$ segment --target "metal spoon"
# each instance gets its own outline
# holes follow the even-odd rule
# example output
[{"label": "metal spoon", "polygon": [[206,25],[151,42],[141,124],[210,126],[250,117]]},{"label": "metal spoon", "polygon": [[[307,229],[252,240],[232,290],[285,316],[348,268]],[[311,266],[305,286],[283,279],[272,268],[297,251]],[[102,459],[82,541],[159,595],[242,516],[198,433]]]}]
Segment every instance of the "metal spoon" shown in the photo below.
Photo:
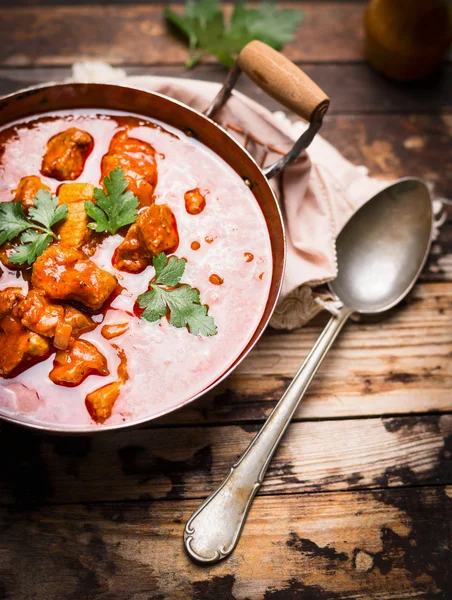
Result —
[{"label": "metal spoon", "polygon": [[348,318],[354,313],[365,315],[380,313],[391,308],[402,300],[413,286],[426,260],[431,243],[433,215],[430,194],[424,183],[415,179],[402,179],[380,192],[366,203],[346,224],[337,240],[338,277],[329,285],[331,290],[340,302],[337,312],[330,320],[287,390],[258,434],[215,493],[206,500],[187,522],[184,535],[186,549],[192,558],[203,563],[214,563],[230,555],[237,544],[252,501],[264,478],[267,468],[281,438],[324,357]]}]

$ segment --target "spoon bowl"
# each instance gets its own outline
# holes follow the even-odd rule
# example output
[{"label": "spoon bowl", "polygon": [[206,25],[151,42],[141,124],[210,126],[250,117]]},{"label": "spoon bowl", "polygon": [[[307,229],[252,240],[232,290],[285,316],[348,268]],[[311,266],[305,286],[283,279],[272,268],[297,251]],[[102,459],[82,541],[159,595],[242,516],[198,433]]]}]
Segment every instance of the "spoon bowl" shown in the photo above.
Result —
[{"label": "spoon bowl", "polygon": [[412,288],[426,260],[431,241],[433,215],[431,199],[428,189],[422,181],[415,179],[402,179],[378,193],[358,210],[346,224],[338,236],[337,245],[338,276],[330,285],[330,289],[341,301],[355,312],[366,314],[385,311],[397,304]]}]

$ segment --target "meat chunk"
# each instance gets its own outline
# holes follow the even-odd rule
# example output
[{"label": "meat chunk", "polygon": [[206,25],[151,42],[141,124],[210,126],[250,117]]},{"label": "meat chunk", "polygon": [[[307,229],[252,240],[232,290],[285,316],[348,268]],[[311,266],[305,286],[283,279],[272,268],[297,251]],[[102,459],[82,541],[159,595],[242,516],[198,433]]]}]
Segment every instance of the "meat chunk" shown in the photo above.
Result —
[{"label": "meat chunk", "polygon": [[120,393],[121,388],[128,379],[127,368],[127,361],[125,353],[119,349],[118,354],[120,358],[120,363],[118,367],[118,380],[97,389],[87,395],[85,399],[85,404],[89,413],[94,421],[102,423],[111,416],[113,407]]},{"label": "meat chunk", "polygon": [[199,188],[195,188],[195,189],[187,191],[184,195],[185,206],[188,213],[192,215],[197,215],[203,211],[206,205],[206,201],[205,197],[201,192]]},{"label": "meat chunk", "polygon": [[101,164],[101,168],[102,178],[100,183],[103,183],[104,177],[108,176],[111,171],[118,167],[122,169],[128,184],[128,189],[138,198],[141,207],[148,206],[154,202],[153,196],[155,187],[157,183],[157,168],[155,158],[155,149],[148,143],[135,138],[129,137],[128,130],[124,129],[117,132],[113,137],[110,143],[108,153],[103,156]]},{"label": "meat chunk", "polygon": [[89,133],[73,127],[55,135],[48,141],[46,151],[42,161],[41,169],[41,173],[46,176],[51,177],[60,181],[69,180],[75,180],[82,174],[86,160],[95,145],[92,137]]},{"label": "meat chunk", "polygon": [[99,309],[109,297],[116,288],[117,281],[114,276],[98,267],[79,250],[71,249],[58,245],[52,245],[34,262],[31,281],[33,288],[43,290],[49,298],[53,299],[78,301],[93,310]]},{"label": "meat chunk", "polygon": [[13,310],[24,298],[21,287],[9,287],[0,291],[0,319],[7,315],[12,313]]},{"label": "meat chunk", "polygon": [[126,323],[117,323],[104,325],[101,330],[101,333],[104,338],[109,340],[122,335],[129,330],[129,323],[125,322]]},{"label": "meat chunk", "polygon": [[7,376],[12,374],[14,370],[22,365],[26,361],[35,361],[46,357],[50,349],[49,342],[44,338],[34,333],[28,331],[15,316],[9,314],[0,319],[0,376]]},{"label": "meat chunk", "polygon": [[4,376],[10,374],[14,369],[20,365],[27,353],[29,339],[29,335],[26,329],[21,325],[19,320],[12,316],[8,315],[3,317],[0,321],[0,375]]},{"label": "meat chunk", "polygon": [[95,328],[96,324],[92,318],[75,308],[69,305],[64,305],[64,319],[67,324],[71,326],[72,334],[75,335],[79,335]]},{"label": "meat chunk", "polygon": [[40,357],[38,358],[46,357],[50,351],[50,346],[49,341],[45,338],[39,335],[32,332],[29,332],[27,353],[30,357],[35,358]]},{"label": "meat chunk", "polygon": [[58,385],[69,387],[73,387],[78,385],[90,375],[93,374],[104,376],[109,375],[109,371],[106,359],[93,343],[83,340],[75,340],[69,349],[64,351],[60,350],[56,353],[53,369],[49,374],[51,381]]},{"label": "meat chunk", "polygon": [[85,210],[85,201],[92,201],[94,198],[94,185],[87,183],[70,183],[59,186],[58,195],[59,204],[66,204],[68,207],[68,215],[61,223],[56,230],[60,240],[60,245],[70,248],[79,249],[88,242],[92,234],[92,230],[88,226],[88,217]]},{"label": "meat chunk", "polygon": [[42,290],[31,290],[18,306],[17,313],[23,325],[30,330],[43,336],[48,337],[53,337],[60,322],[63,322],[64,316],[64,310],[62,306],[48,301],[45,294]]},{"label": "meat chunk", "polygon": [[80,311],[68,305],[64,306],[64,321],[59,323],[59,324],[55,331],[54,340],[54,345],[57,349],[66,350],[76,337],[82,333],[89,331],[95,328],[96,324],[91,318]]},{"label": "meat chunk", "polygon": [[24,299],[21,288],[15,287],[10,287],[0,291],[0,375],[5,376],[9,375],[26,360],[35,360],[38,358],[46,356],[50,348],[48,341],[36,334],[28,331],[21,323],[16,313],[20,303]]},{"label": "meat chunk", "polygon": [[153,205],[139,214],[136,223],[139,227],[142,238],[148,253],[153,256],[161,252],[172,253],[176,250],[179,244],[179,239],[175,217],[170,208],[166,205]]},{"label": "meat chunk", "polygon": [[143,271],[152,261],[152,257],[162,252],[169,254],[175,252],[179,243],[179,239],[176,221],[171,209],[166,205],[158,205],[154,204],[141,212],[136,221],[129,229],[124,241],[119,245],[113,258],[113,264],[120,270],[135,273]]},{"label": "meat chunk", "polygon": [[15,191],[14,202],[20,202],[24,210],[27,210],[34,205],[34,200],[39,190],[43,188],[44,189],[50,191],[50,189],[47,185],[43,183],[40,177],[36,175],[22,177]]},{"label": "meat chunk", "polygon": [[115,381],[90,392],[85,399],[85,405],[89,413],[93,420],[99,423],[102,423],[111,416],[113,407],[120,393],[122,385],[119,381]]},{"label": "meat chunk", "polygon": [[72,338],[80,333],[93,329],[95,325],[90,318],[71,306],[64,306],[52,302],[47,299],[44,291],[40,290],[31,290],[23,300],[18,305],[15,311],[17,315],[21,320],[22,325],[31,331],[45,337],[53,338],[55,348],[62,349],[67,349]]},{"label": "meat chunk", "polygon": [[122,243],[117,248],[113,256],[112,263],[119,270],[131,273],[140,273],[147,267],[150,262],[145,251],[145,246],[142,239],[138,225],[135,223],[130,227],[126,236]]}]

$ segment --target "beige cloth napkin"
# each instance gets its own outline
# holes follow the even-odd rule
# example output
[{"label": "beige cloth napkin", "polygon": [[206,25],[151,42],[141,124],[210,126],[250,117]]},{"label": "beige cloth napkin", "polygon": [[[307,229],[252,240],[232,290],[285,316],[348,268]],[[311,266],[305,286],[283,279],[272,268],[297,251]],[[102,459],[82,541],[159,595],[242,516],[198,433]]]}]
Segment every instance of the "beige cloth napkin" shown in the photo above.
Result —
[{"label": "beige cloth napkin", "polygon": [[[272,327],[291,329],[302,325],[327,306],[328,296],[312,289],[334,278],[337,273],[335,239],[342,226],[359,207],[387,183],[370,178],[365,168],[354,166],[319,134],[309,148],[296,163],[289,167],[279,179],[271,182],[282,205],[287,235],[287,264],[281,299],[271,322]],[[261,105],[236,91],[215,119],[242,143],[261,165],[271,163],[288,150],[307,126],[304,122],[291,123],[283,113],[272,113]],[[200,111],[205,110],[220,88],[219,84],[196,80],[149,76],[127,77],[121,69],[114,69],[103,63],[78,63],[73,67],[73,80],[79,81],[112,82],[162,93],[180,101]]]}]

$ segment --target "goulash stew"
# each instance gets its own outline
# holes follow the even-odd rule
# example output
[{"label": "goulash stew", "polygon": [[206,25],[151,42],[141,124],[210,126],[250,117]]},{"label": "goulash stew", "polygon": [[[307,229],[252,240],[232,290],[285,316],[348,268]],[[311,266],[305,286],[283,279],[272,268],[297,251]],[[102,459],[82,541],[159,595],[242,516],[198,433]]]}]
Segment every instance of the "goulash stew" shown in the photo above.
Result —
[{"label": "goulash stew", "polygon": [[18,122],[0,131],[0,414],[24,421],[68,429],[149,418],[183,403],[220,377],[244,349],[260,321],[267,300],[272,273],[271,247],[266,222],[251,190],[237,173],[211,150],[179,130],[132,115],[82,110],[73,113],[62,112]]}]

